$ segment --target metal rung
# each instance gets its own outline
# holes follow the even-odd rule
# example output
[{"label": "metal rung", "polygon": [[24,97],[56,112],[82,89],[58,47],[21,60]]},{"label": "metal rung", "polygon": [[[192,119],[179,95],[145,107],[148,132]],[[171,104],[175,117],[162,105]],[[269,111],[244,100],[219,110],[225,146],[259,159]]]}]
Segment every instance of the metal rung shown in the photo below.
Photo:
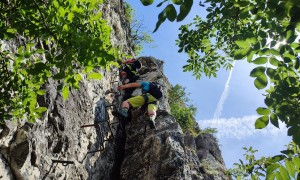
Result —
[{"label": "metal rung", "polygon": [[119,96],[122,94],[118,91],[106,91],[105,94],[106,95],[113,93],[114,93]]},{"label": "metal rung", "polygon": [[87,154],[91,153],[100,152],[98,151],[103,151],[105,149],[98,149],[100,150],[88,151]]},{"label": "metal rung", "polygon": [[106,141],[110,141],[114,139],[114,136],[111,128],[110,125],[109,121],[100,121],[103,122],[107,122],[108,124],[109,130],[111,134],[110,138],[106,139],[105,140],[105,136],[103,134],[102,128],[101,124],[97,123],[99,124],[92,124],[86,125],[82,125],[81,128],[92,127],[98,128],[99,133],[97,133],[99,138],[100,138],[100,148],[99,150],[91,151],[86,152],[88,153],[92,153],[102,151],[105,149],[104,146],[104,142]]},{"label": "metal rung", "polygon": [[60,163],[64,166],[66,166],[70,164],[74,164],[74,162],[72,161],[67,161],[57,160],[53,160],[52,158],[52,163]]},{"label": "metal rung", "polygon": [[81,128],[92,127],[94,127],[97,128],[95,127],[99,125],[99,123],[103,123],[107,122],[108,124],[108,121],[98,121],[98,124],[92,124],[82,125]]}]

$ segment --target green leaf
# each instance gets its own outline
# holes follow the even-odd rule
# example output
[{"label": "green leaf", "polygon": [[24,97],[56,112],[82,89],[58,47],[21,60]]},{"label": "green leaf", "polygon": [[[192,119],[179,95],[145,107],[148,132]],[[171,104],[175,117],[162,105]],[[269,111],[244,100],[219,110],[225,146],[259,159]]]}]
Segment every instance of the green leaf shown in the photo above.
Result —
[{"label": "green leaf", "polygon": [[34,66],[34,68],[29,69],[28,72],[29,73],[32,75],[37,75],[41,73],[45,70],[49,69],[49,68],[46,64],[39,62],[40,63],[36,63]]},{"label": "green leaf", "polygon": [[298,57],[300,56],[296,57],[295,62],[295,69],[298,70],[299,69],[300,61],[300,57]]},{"label": "green leaf", "polygon": [[282,153],[289,156],[289,157],[292,156],[293,156],[294,152],[293,150],[281,150],[283,151],[279,151]]},{"label": "green leaf", "polygon": [[278,51],[272,48],[268,50],[267,49],[266,54],[277,56],[281,55]]},{"label": "green leaf", "polygon": [[291,43],[294,42],[297,36],[295,36],[295,31],[293,30],[288,30],[286,33],[286,37],[287,43]]},{"label": "green leaf", "polygon": [[65,77],[65,73],[66,72],[62,71],[58,73],[53,76],[54,79],[56,80],[63,79]]},{"label": "green leaf", "polygon": [[78,81],[82,80],[82,78],[81,74],[76,74],[74,77],[75,80]]},{"label": "green leaf", "polygon": [[247,54],[247,61],[250,62],[252,61],[253,57],[256,52],[257,51],[254,51],[250,49],[248,53]]},{"label": "green leaf", "polygon": [[247,41],[241,40],[236,40],[235,42],[240,48],[245,49],[243,48],[248,48],[250,45]]},{"label": "green leaf", "polygon": [[280,173],[280,172],[277,171],[275,174],[277,180],[284,180]]},{"label": "green leaf", "polygon": [[278,128],[279,128],[278,118],[276,114],[272,113],[270,116],[270,120],[273,125]]},{"label": "green leaf", "polygon": [[300,167],[300,158],[298,157],[294,157],[292,160],[292,162],[296,165],[296,169],[299,169]]},{"label": "green leaf", "polygon": [[277,67],[279,65],[279,61],[275,58],[270,58],[269,60],[270,64]]},{"label": "green leaf", "polygon": [[35,109],[35,113],[36,112],[40,114],[48,110],[47,109],[46,107],[39,107]]},{"label": "green leaf", "polygon": [[290,136],[294,136],[293,135],[298,133],[298,129],[297,126],[293,126],[289,128],[287,133],[289,137]]},{"label": "green leaf", "polygon": [[74,13],[70,12],[68,15],[68,19],[67,17],[68,21],[72,22],[74,17]]},{"label": "green leaf", "polygon": [[153,0],[140,0],[144,6],[152,5],[151,4],[155,1]]},{"label": "green leaf", "polygon": [[274,155],[270,161],[271,163],[275,163],[280,161],[286,158],[286,156],[284,155],[276,155],[275,157]]},{"label": "green leaf", "polygon": [[254,84],[257,89],[261,89],[265,88],[268,84],[268,80],[266,75],[265,74],[261,74],[261,75],[257,77],[254,81]]},{"label": "green leaf", "polygon": [[272,106],[274,102],[274,100],[272,98],[266,97],[264,101],[267,106]]},{"label": "green leaf", "polygon": [[234,54],[234,59],[236,60],[240,60],[244,58],[244,56],[245,58],[248,53],[250,49],[250,48],[246,49],[240,49],[235,51]]},{"label": "green leaf", "polygon": [[276,70],[271,68],[267,68],[266,74],[267,74],[270,79],[273,79],[276,74]]},{"label": "green leaf", "polygon": [[88,75],[88,79],[98,79],[98,80],[102,78],[103,77],[102,74],[93,72]]},{"label": "green leaf", "polygon": [[7,29],[7,32],[10,33],[16,33],[17,31],[17,30],[13,28],[14,29]]},{"label": "green leaf", "polygon": [[177,5],[178,5],[182,4],[183,0],[172,0],[173,3]]},{"label": "green leaf", "polygon": [[62,95],[64,100],[68,99],[69,93],[69,86],[65,85],[64,84],[62,91]]},{"label": "green leaf", "polygon": [[280,54],[284,54],[287,48],[286,49],[286,45],[282,45],[280,48],[280,52],[279,50]]},{"label": "green leaf", "polygon": [[267,177],[266,178],[269,180],[269,178],[268,177],[272,175],[270,174],[273,174],[274,171],[280,167],[280,165],[275,163],[272,164],[267,167]]},{"label": "green leaf", "polygon": [[266,69],[266,68],[262,66],[259,66],[255,68],[250,72],[250,76],[253,77],[257,77],[263,74],[264,74],[264,73]]},{"label": "green leaf", "polygon": [[[266,179],[269,180],[274,180],[275,178],[275,173],[268,174],[267,172]],[[268,165],[268,167],[269,167],[269,166]]]},{"label": "green leaf", "polygon": [[164,9],[158,16],[158,22],[156,23],[156,27],[154,31],[152,32],[156,32],[161,24],[166,20],[166,16],[165,11]]},{"label": "green leaf", "polygon": [[69,27],[65,24],[63,27],[64,32],[65,31],[69,31]]},{"label": "green leaf", "polygon": [[247,19],[249,16],[249,10],[246,8],[244,8],[241,12],[240,10],[239,18],[242,19]]},{"label": "green leaf", "polygon": [[86,66],[85,69],[86,74],[87,73],[91,72],[94,68],[93,66]]},{"label": "green leaf", "polygon": [[286,57],[284,57],[284,62],[287,63],[291,62],[292,60],[290,58]]},{"label": "green leaf", "polygon": [[165,0],[161,2],[155,7],[160,7],[161,5],[167,1],[169,0]]},{"label": "green leaf", "polygon": [[294,163],[292,161],[286,160],[285,163],[288,173],[294,178],[295,178],[295,174],[296,172]]},{"label": "green leaf", "polygon": [[280,174],[283,179],[281,180],[290,180],[290,178],[287,170],[284,166],[280,166],[279,169]]},{"label": "green leaf", "polygon": [[257,108],[256,112],[260,115],[269,115],[271,112],[268,108],[260,107],[258,108]]},{"label": "green leaf", "polygon": [[238,1],[239,7],[244,7],[248,5],[249,3],[249,1]]},{"label": "green leaf", "polygon": [[181,4],[180,8],[180,12],[177,17],[177,22],[181,21],[187,16],[190,11],[193,4],[193,0],[183,0],[185,1]]},{"label": "green leaf", "polygon": [[46,91],[44,90],[38,90],[37,93],[38,95],[42,95],[46,94]]},{"label": "green leaf", "polygon": [[24,56],[25,58],[29,58],[33,53],[34,52],[26,51],[25,50]]},{"label": "green leaf", "polygon": [[37,49],[36,52],[40,54],[44,53],[46,51],[43,49]]},{"label": "green leaf", "polygon": [[177,15],[177,13],[175,7],[174,8],[173,4],[169,4],[165,9],[166,15],[169,21],[171,21],[171,22],[175,20]]},{"label": "green leaf", "polygon": [[257,129],[261,129],[265,128],[268,124],[269,123],[269,119],[268,116],[262,116],[256,120],[255,124],[255,128]]},{"label": "green leaf", "polygon": [[268,60],[268,58],[266,57],[260,57],[256,58],[256,59],[252,61],[252,63],[257,64],[265,64]]}]

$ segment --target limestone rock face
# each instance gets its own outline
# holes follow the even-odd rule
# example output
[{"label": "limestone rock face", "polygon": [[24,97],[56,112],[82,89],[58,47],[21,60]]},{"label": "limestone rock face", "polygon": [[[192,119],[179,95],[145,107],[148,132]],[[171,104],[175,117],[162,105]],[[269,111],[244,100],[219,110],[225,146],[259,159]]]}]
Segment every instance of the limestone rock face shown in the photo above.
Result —
[{"label": "limestone rock face", "polygon": [[157,130],[156,134],[146,127],[147,123],[144,116],[132,121],[126,129],[127,137],[125,149],[125,156],[120,173],[121,173],[121,179],[198,179],[225,180],[230,178],[225,175],[226,169],[216,140],[211,134],[204,134],[200,135],[196,138],[190,135],[184,135],[181,128],[174,118],[167,111],[159,111],[156,120]]},{"label": "limestone rock face", "polygon": [[[156,119],[157,133],[150,131],[145,116],[140,114],[138,109],[134,111],[130,122],[121,121],[111,114],[112,110],[120,107],[123,93],[117,92],[117,86],[120,85],[117,68],[113,68],[109,71],[105,70],[98,70],[104,75],[101,80],[88,80],[84,76],[79,90],[71,90],[68,100],[63,100],[61,93],[57,90],[58,82],[51,79],[43,87],[47,93],[37,99],[39,104],[48,108],[41,119],[33,124],[25,121],[18,122],[6,121],[0,130],[0,179],[95,179],[126,179],[130,180],[135,179],[226,179],[224,163],[216,139],[211,135],[205,134],[195,137],[183,133],[181,128],[174,118],[170,114],[170,108],[168,102],[168,90],[172,87],[163,73],[163,61],[150,57],[140,57],[143,67],[140,71],[140,81],[155,81],[162,85],[164,96],[160,101]],[[129,25],[124,19],[124,11],[121,0],[110,0],[102,7],[104,16],[113,28],[112,42],[126,53],[132,53]],[[139,94],[140,90],[134,90],[133,95]],[[12,47],[15,45],[11,42],[7,46]]]}]

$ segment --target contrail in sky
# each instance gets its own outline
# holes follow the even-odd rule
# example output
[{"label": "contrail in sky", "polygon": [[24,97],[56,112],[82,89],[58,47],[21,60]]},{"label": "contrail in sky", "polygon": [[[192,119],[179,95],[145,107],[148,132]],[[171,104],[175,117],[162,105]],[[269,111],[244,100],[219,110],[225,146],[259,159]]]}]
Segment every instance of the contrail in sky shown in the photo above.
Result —
[{"label": "contrail in sky", "polygon": [[229,85],[231,78],[232,72],[236,61],[234,61],[232,65],[233,66],[230,71],[229,75],[224,88],[223,92],[219,101],[216,109],[214,113],[213,119],[219,119],[221,115],[224,103],[229,93]]}]

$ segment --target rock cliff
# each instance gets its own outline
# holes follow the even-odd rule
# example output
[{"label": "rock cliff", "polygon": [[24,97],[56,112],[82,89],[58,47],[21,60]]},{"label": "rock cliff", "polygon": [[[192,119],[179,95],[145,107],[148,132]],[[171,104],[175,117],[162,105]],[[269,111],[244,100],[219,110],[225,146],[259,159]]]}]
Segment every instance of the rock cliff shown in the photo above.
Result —
[{"label": "rock cliff", "polygon": [[[129,123],[122,122],[111,114],[112,110],[119,107],[123,94],[115,90],[119,84],[118,69],[113,67],[109,70],[98,69],[103,75],[102,80],[88,80],[85,76],[78,90],[71,90],[68,100],[63,100],[61,93],[57,89],[58,83],[51,79],[43,86],[47,93],[39,97],[38,102],[40,106],[44,106],[48,108],[41,119],[33,124],[23,121],[18,122],[6,121],[5,128],[0,130],[0,179],[129,179],[150,179],[229,179],[225,174],[225,166],[216,140],[211,134],[202,134],[196,137],[183,133],[181,128],[174,118],[169,114],[168,95],[169,83],[163,72],[163,61],[150,57],[140,57],[143,67],[140,71],[140,80],[156,81],[163,85],[164,97],[160,102],[158,114],[156,121],[158,131],[155,134],[145,127],[145,119],[137,110],[133,112],[132,119]],[[120,47],[125,53],[132,53],[129,25],[124,18],[124,10],[121,1],[111,0],[102,7],[103,14],[113,28],[112,39],[113,45]],[[139,94],[138,90],[133,94]]]}]

